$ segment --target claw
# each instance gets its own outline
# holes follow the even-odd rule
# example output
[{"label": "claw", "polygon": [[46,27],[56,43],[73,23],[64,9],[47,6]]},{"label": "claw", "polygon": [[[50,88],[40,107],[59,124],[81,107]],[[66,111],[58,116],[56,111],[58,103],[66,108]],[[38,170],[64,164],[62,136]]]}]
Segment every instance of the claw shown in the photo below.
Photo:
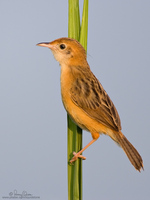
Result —
[{"label": "claw", "polygon": [[85,157],[84,156],[79,154],[75,152],[73,152],[74,157],[70,160],[70,162],[71,164],[77,160],[78,158],[82,158],[84,160],[87,158]]}]

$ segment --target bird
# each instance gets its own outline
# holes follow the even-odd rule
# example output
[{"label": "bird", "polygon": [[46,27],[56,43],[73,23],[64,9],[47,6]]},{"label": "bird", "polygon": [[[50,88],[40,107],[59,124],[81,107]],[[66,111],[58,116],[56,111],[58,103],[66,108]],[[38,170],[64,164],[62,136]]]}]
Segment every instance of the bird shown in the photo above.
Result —
[{"label": "bird", "polygon": [[47,47],[51,50],[53,54],[55,59],[59,62],[61,70],[60,80],[61,86],[61,95],[63,104],[68,114],[75,124],[82,129],[90,132],[92,136],[92,140],[82,149],[78,152],[73,152],[74,157],[70,160],[70,164],[74,162],[79,158],[86,159],[81,153],[86,149],[92,144],[103,134],[110,136],[124,151],[131,163],[140,173],[141,169],[144,170],[142,157],[140,155],[133,145],[131,144],[121,131],[121,121],[117,110],[114,105],[112,101],[104,89],[102,85],[96,77],[91,70],[89,65],[87,61],[87,55],[85,50],[81,44],[76,40],[71,38],[63,37],[50,42],[46,42],[38,43],[37,46]]}]

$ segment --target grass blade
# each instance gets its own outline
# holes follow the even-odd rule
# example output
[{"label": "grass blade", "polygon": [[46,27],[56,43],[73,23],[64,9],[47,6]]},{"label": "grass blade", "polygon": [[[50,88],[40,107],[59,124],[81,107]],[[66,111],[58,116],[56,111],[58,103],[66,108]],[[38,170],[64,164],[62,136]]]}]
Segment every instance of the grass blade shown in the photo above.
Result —
[{"label": "grass blade", "polygon": [[[67,116],[68,124],[68,200],[82,200],[82,161],[83,160],[79,159],[72,165],[69,164],[69,161],[73,156],[72,152],[74,151],[77,152],[82,149],[82,129],[81,129],[76,125],[74,123],[70,118],[71,117]],[[87,51],[87,42],[88,22],[88,0],[85,0],[84,2],[82,20],[82,27],[80,27],[80,19],[79,4],[79,0],[70,0],[68,1],[69,5],[68,10],[69,11],[68,18],[68,36],[69,38],[73,38],[79,41],[84,47]]]}]

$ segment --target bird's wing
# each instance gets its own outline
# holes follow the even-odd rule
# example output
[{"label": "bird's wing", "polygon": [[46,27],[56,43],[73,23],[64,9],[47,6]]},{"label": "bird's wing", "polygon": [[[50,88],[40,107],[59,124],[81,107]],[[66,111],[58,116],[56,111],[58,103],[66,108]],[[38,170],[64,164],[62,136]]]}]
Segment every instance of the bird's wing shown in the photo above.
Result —
[{"label": "bird's wing", "polygon": [[107,94],[98,80],[90,70],[90,73],[82,74],[82,76],[78,76],[78,77],[74,82],[70,90],[71,98],[74,103],[84,111],[87,115],[101,123],[109,128],[110,128],[117,131],[121,130],[121,124],[120,120],[119,115],[113,103]]}]

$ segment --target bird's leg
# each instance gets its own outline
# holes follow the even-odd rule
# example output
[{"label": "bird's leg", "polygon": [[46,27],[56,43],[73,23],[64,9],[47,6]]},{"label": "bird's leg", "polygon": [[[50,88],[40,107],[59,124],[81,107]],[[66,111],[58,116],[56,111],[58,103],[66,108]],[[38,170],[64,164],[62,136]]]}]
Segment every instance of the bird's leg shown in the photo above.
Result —
[{"label": "bird's leg", "polygon": [[82,158],[84,160],[87,158],[81,155],[81,153],[85,150],[92,144],[97,140],[97,139],[98,138],[94,139],[87,144],[84,148],[77,153],[75,152],[73,152],[74,157],[70,160],[70,163],[72,163],[78,159],[78,158]]}]

